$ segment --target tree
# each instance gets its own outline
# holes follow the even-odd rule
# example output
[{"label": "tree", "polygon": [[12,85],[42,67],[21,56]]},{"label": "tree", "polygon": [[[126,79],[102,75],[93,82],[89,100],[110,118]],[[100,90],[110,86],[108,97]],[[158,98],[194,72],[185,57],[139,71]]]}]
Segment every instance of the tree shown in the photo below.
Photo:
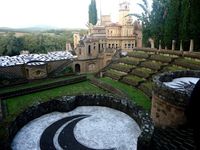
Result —
[{"label": "tree", "polygon": [[129,14],[129,16],[134,16],[139,19],[142,23],[143,31],[143,44],[146,45],[147,40],[148,42],[149,37],[151,37],[150,22],[150,14],[151,14],[147,0],[141,0],[144,2],[142,3],[138,3],[138,4],[141,8],[143,10],[142,14]]},{"label": "tree", "polygon": [[196,50],[200,50],[200,9],[199,11],[200,5],[200,1],[198,0],[190,0],[190,9],[191,13],[190,18],[190,25],[189,25],[191,37],[190,35],[191,40],[192,39],[194,39],[194,45]]},{"label": "tree", "polygon": [[92,25],[96,25],[97,21],[97,15],[96,2],[95,0],[91,0],[91,2],[89,6],[89,23],[94,24]]}]

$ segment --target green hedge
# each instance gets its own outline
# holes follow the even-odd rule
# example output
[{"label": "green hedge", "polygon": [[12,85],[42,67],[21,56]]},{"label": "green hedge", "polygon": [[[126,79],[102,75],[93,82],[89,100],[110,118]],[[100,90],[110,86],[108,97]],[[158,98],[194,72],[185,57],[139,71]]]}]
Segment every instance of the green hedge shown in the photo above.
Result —
[{"label": "green hedge", "polygon": [[110,66],[110,68],[120,71],[128,73],[134,66],[129,65],[121,63],[116,63],[118,64],[114,64]]},{"label": "green hedge", "polygon": [[152,61],[144,61],[146,62],[142,62],[141,65],[143,67],[148,68],[154,70],[159,70],[160,69],[162,65],[165,65],[163,63]]},{"label": "green hedge", "polygon": [[128,55],[130,57],[142,58],[146,58],[145,59],[149,57],[149,54],[148,54],[144,52],[141,52],[135,51],[133,52],[128,52],[127,56]]},{"label": "green hedge", "polygon": [[179,58],[181,59],[176,59],[174,62],[174,64],[180,66],[195,70],[200,70],[200,62],[193,60],[186,59],[184,58]]},{"label": "green hedge", "polygon": [[182,70],[186,70],[188,69],[180,66],[174,65],[171,66],[168,66],[163,68],[162,72],[170,72]]},{"label": "green hedge", "polygon": [[126,75],[126,73],[118,71],[111,69],[109,70],[107,70],[104,75],[105,76],[109,77],[113,79],[118,80],[122,77],[120,76]]},{"label": "green hedge", "polygon": [[137,65],[142,61],[146,60],[144,59],[142,59],[130,57],[124,57],[120,59],[119,58],[119,62],[121,62],[127,64],[136,66]]},{"label": "green hedge", "polygon": [[142,91],[147,95],[150,97],[152,96],[153,83],[151,82],[145,82],[141,84],[140,84],[138,88]]},{"label": "green hedge", "polygon": [[144,79],[136,76],[130,75],[129,75],[124,77],[123,76],[122,82],[123,82],[130,85],[136,86],[141,82],[146,80]]},{"label": "green hedge", "polygon": [[149,59],[158,61],[166,63],[168,63],[172,61],[172,58],[168,56],[165,56],[157,54],[158,55],[151,55]]},{"label": "green hedge", "polygon": [[154,73],[154,71],[150,69],[146,68],[142,68],[144,67],[140,68],[142,67],[138,68],[137,68],[132,71],[131,74],[144,78],[146,78],[150,76],[150,75]]}]

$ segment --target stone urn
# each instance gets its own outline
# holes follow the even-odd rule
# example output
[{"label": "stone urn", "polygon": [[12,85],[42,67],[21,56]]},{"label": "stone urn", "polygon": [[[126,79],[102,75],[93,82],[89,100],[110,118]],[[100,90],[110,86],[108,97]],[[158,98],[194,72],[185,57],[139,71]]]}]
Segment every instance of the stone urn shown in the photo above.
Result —
[{"label": "stone urn", "polygon": [[157,126],[163,127],[170,126],[176,126],[184,124],[186,121],[185,110],[190,98],[190,96],[196,84],[200,77],[200,71],[175,71],[177,72],[164,73],[154,77],[153,81],[155,84],[153,91],[152,97],[152,101],[151,116],[156,127]]}]

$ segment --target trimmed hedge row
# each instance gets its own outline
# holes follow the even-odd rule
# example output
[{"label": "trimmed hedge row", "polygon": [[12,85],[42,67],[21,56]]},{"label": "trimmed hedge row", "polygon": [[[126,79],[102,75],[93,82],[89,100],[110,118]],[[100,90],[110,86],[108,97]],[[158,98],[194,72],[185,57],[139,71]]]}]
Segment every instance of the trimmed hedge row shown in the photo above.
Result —
[{"label": "trimmed hedge row", "polygon": [[113,69],[116,70],[127,73],[131,71],[130,70],[134,67],[133,66],[125,64],[119,63],[120,64],[115,64],[111,65],[110,69],[111,68]]},{"label": "trimmed hedge row", "polygon": [[153,83],[151,82],[144,82],[146,83],[141,83],[138,88],[142,91],[148,96],[151,97],[152,95]]},{"label": "trimmed hedge row", "polygon": [[158,62],[150,61],[144,61],[146,62],[142,62],[140,66],[154,70],[158,70],[162,68],[160,67],[164,64]]},{"label": "trimmed hedge row", "polygon": [[136,66],[137,65],[142,61],[146,60],[144,59],[142,59],[130,57],[126,57],[119,59],[119,63],[120,62],[127,64]]},{"label": "trimmed hedge row", "polygon": [[112,69],[108,70],[104,73],[104,76],[106,76],[116,80],[118,80],[124,75],[126,75],[126,73],[117,71]]},{"label": "trimmed hedge row", "polygon": [[128,55],[130,57],[143,58],[145,59],[149,57],[149,54],[143,52],[139,52],[135,51],[133,52],[128,52],[127,56]]},{"label": "trimmed hedge row", "polygon": [[164,63],[168,63],[172,61],[172,58],[168,56],[156,55],[151,55],[149,59],[152,60],[154,60],[159,61]]},{"label": "trimmed hedge row", "polygon": [[181,70],[188,70],[185,68],[180,66],[174,65],[170,66],[168,66],[163,68],[162,71],[163,72],[171,72]]},{"label": "trimmed hedge row", "polygon": [[137,86],[138,86],[140,82],[145,81],[145,79],[135,76],[131,75],[130,75],[123,77],[122,82],[123,82],[130,85]]},{"label": "trimmed hedge row", "polygon": [[188,68],[194,70],[200,70],[200,63],[198,62],[196,62],[192,60],[181,58],[180,59],[176,59],[174,62],[174,64],[180,66]]},{"label": "trimmed hedge row", "polygon": [[152,73],[153,75],[154,71],[150,69],[146,68],[142,68],[144,67],[140,68],[137,68],[133,70],[130,74],[131,74],[144,78],[148,78]]}]

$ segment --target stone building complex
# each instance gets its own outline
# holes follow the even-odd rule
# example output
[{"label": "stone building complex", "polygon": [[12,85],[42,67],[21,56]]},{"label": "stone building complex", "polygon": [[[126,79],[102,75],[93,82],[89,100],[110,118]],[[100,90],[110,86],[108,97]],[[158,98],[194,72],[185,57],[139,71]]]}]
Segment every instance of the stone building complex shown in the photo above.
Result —
[{"label": "stone building complex", "polygon": [[110,62],[112,58],[117,52],[122,51],[131,51],[134,47],[142,48],[142,27],[139,21],[133,22],[132,18],[128,15],[130,10],[129,4],[128,2],[120,3],[119,12],[119,22],[115,23],[111,22],[111,15],[102,15],[100,21],[94,26],[89,24],[88,34],[82,37],[80,37],[79,33],[74,33],[74,50],[77,56],[77,60],[74,61],[73,67],[76,72],[82,72],[80,73],[89,72],[95,72],[106,66]]}]

